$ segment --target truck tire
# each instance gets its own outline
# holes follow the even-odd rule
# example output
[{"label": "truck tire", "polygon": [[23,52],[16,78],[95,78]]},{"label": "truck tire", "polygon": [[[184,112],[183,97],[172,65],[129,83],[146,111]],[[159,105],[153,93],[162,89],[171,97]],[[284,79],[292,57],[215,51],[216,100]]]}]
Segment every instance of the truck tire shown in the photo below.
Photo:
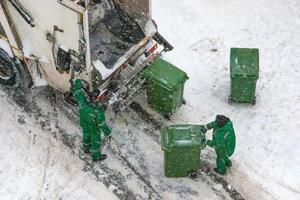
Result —
[{"label": "truck tire", "polygon": [[11,58],[8,54],[7,52],[0,48],[0,85],[7,87],[11,89],[15,89],[18,88],[23,90],[24,92],[28,90],[32,84],[32,80],[29,72],[27,68],[16,58]]}]

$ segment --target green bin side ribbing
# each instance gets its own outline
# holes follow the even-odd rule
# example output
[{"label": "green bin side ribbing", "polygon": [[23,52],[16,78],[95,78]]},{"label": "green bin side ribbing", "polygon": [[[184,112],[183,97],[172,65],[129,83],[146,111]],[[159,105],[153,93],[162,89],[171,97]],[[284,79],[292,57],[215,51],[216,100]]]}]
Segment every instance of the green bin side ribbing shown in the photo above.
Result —
[{"label": "green bin side ribbing", "polygon": [[146,79],[146,83],[147,95],[148,103],[156,110],[164,114],[173,114],[182,104],[183,100],[184,84],[188,78],[185,72],[184,72],[173,65],[167,62],[160,58],[158,58],[144,71],[144,75]]},{"label": "green bin side ribbing", "polygon": [[259,76],[259,49],[239,48],[232,48],[230,55],[230,67],[231,89],[230,100],[234,102],[245,103],[253,103],[255,99],[256,87],[256,83]]},{"label": "green bin side ribbing", "polygon": [[203,126],[197,125],[171,125],[162,129],[162,148],[164,151],[164,166],[165,176],[170,177],[185,177],[189,174],[196,171],[200,168],[200,157],[201,151],[205,146],[205,135],[202,130],[203,130]]}]

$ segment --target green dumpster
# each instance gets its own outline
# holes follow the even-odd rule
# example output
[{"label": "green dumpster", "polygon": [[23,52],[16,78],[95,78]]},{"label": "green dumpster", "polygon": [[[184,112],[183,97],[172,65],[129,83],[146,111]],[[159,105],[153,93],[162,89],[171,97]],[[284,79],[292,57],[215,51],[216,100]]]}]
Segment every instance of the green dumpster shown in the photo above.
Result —
[{"label": "green dumpster", "polygon": [[203,132],[204,126],[196,125],[173,125],[162,128],[161,132],[162,134],[162,148],[164,152],[164,168],[166,177],[185,177],[192,173],[196,171],[200,168],[200,155],[201,151],[205,146],[205,133]]},{"label": "green dumpster", "polygon": [[183,99],[184,85],[188,78],[187,74],[173,65],[160,58],[158,58],[144,71],[144,75],[146,79],[146,84],[148,104],[149,104],[157,111],[161,113],[166,117],[170,117],[183,103]]},{"label": "green dumpster", "polygon": [[231,48],[230,57],[230,66],[231,88],[231,94],[229,98],[229,102],[246,103],[251,103],[254,105],[256,102],[255,91],[256,93],[256,83],[259,77],[259,49],[239,48]]}]

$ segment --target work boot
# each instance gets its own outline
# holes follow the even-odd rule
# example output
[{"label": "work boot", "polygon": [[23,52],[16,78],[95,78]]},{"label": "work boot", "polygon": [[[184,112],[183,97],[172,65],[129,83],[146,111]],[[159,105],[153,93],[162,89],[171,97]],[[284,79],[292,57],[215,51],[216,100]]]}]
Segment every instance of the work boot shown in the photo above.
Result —
[{"label": "work boot", "polygon": [[231,167],[232,165],[232,161],[230,159],[226,159],[225,164],[227,167]]},{"label": "work boot", "polygon": [[102,161],[106,159],[107,157],[107,155],[106,154],[102,154],[99,152],[95,153],[92,153],[92,160],[95,161]]},{"label": "work boot", "polygon": [[106,154],[102,154],[101,159],[100,157],[100,161],[102,161],[106,159],[107,157],[107,155]]},{"label": "work boot", "polygon": [[106,154],[102,154],[101,157],[96,157],[98,158],[92,157],[92,158],[94,162],[98,161],[102,161],[106,159],[107,157],[107,155]]},{"label": "work boot", "polygon": [[84,152],[86,153],[90,153],[90,145],[84,145],[83,148]]},{"label": "work boot", "polygon": [[222,175],[226,175],[226,168],[225,170],[221,170],[217,168],[214,168],[214,171]]},{"label": "work boot", "polygon": [[217,156],[217,168],[213,169],[218,173],[224,175],[226,174],[226,163],[225,159],[226,159],[225,157],[219,158]]},{"label": "work boot", "polygon": [[85,132],[83,135],[83,149],[85,153],[90,153],[91,147],[91,143],[87,136],[88,136]]}]

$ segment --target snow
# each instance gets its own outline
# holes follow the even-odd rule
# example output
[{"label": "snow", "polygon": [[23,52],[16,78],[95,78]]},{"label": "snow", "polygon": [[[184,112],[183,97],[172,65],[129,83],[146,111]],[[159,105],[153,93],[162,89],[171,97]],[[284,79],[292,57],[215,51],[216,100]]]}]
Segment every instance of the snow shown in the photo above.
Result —
[{"label": "snow", "polygon": [[[185,97],[187,105],[181,107],[171,120],[169,124],[205,124],[213,120],[216,114],[224,114],[232,118],[237,136],[237,149],[233,157],[233,166],[225,178],[230,184],[226,187],[230,190],[236,189],[247,199],[282,199],[293,200],[300,199],[300,137],[299,133],[300,123],[300,74],[299,70],[300,38],[300,20],[299,16],[300,4],[297,0],[274,1],[263,0],[259,1],[243,0],[238,1],[222,0],[203,0],[189,1],[153,0],[153,16],[157,22],[160,33],[175,47],[173,51],[165,54],[164,58],[187,72],[190,78],[186,83]],[[109,156],[104,162],[91,164],[90,157],[81,153],[81,132],[73,112],[63,112],[59,101],[51,101],[55,96],[41,87],[40,92],[33,91],[31,97],[36,101],[36,110],[41,109],[41,114],[37,116],[24,112],[12,99],[5,90],[0,89],[0,199],[117,199],[116,195],[128,190],[129,194],[133,193],[137,199],[158,199],[150,195],[152,191],[149,184],[165,199],[231,199],[220,185],[201,172],[195,181],[187,178],[173,179],[165,178],[163,174],[163,154],[160,144],[158,131],[154,131],[133,112],[126,112],[109,121],[113,129],[113,142],[102,149]],[[231,47],[248,47],[260,49],[260,77],[257,87],[257,105],[229,105],[227,101],[230,86],[229,71],[229,52]],[[203,151],[201,159],[213,168],[215,164],[214,150],[208,148]],[[72,141],[70,144],[65,144],[64,137]]]},{"label": "snow", "polygon": [[[153,0],[153,16],[157,23],[160,31],[174,46],[173,52],[165,54],[165,59],[176,65],[187,72],[190,78],[187,84],[185,95],[188,109],[181,109],[173,118],[174,122],[179,123],[185,122],[202,124],[212,120],[216,114],[222,113],[230,117],[233,121],[237,136],[237,149],[233,159],[234,167],[228,179],[244,174],[252,181],[263,188],[271,198],[280,199],[300,199],[300,150],[299,146],[300,140],[299,130],[300,126],[300,73],[299,69],[300,37],[300,20],[299,16],[300,2],[296,0],[288,0],[284,2],[277,0],[271,1],[267,0],[255,1],[247,0],[237,1],[221,0],[207,1],[203,0],[191,1],[186,0],[178,1],[167,0],[163,1]],[[229,75],[229,53],[231,47],[260,48],[260,77],[257,87],[257,94],[258,102],[256,106],[240,105],[230,105],[226,102],[229,95],[230,80]],[[245,189],[241,188],[246,193]]]},{"label": "snow", "polygon": [[83,164],[80,160],[73,156],[72,152],[66,148],[38,126],[35,119],[23,113],[18,106],[9,100],[4,92],[0,89],[0,131],[0,139],[1,143],[0,152],[0,198],[3,199],[98,199],[99,195],[104,199],[117,199],[103,184],[98,182],[82,171]]},{"label": "snow", "polygon": [[[113,122],[118,125],[114,127],[114,137],[121,149],[123,154],[125,155],[134,166],[138,166],[137,169],[141,175],[151,182],[151,183],[164,199],[174,199],[179,200],[184,199],[193,200],[197,200],[202,198],[207,199],[222,199],[212,191],[213,183],[206,176],[198,175],[201,176],[194,180],[186,178],[166,178],[164,175],[164,156],[160,142],[153,139],[152,133],[159,136],[159,132],[152,132],[146,124],[137,116],[133,113],[124,113]],[[224,193],[223,187],[219,188],[220,193]],[[227,195],[224,195],[226,200],[231,198]],[[149,130],[152,134],[146,134]]]}]

